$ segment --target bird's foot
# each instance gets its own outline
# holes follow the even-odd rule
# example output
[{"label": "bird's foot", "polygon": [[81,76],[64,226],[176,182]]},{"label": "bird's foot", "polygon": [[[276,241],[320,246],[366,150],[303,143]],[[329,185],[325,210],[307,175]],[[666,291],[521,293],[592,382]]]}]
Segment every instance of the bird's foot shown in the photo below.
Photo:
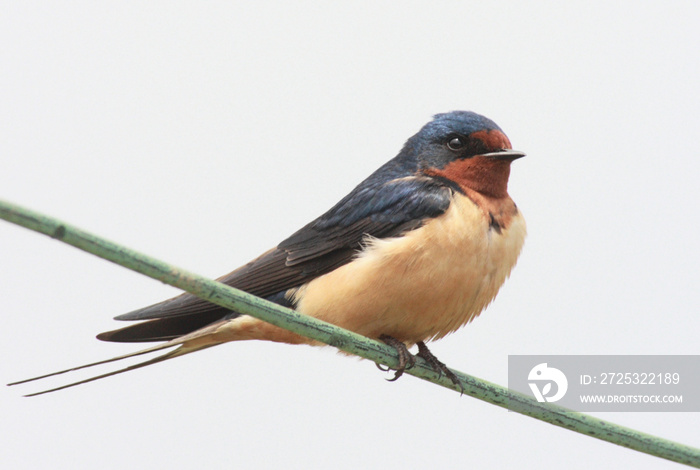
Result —
[{"label": "bird's foot", "polygon": [[[415,365],[415,358],[408,350],[405,344],[399,340],[388,335],[382,335],[378,338],[388,345],[396,349],[399,357],[399,362],[398,366],[395,370],[395,374],[393,378],[386,380],[391,381],[395,381],[402,376],[407,367],[409,369]],[[383,371],[387,371],[391,368],[383,368],[380,364],[376,363],[378,368]]]},{"label": "bird's foot", "polygon": [[433,369],[441,376],[444,373],[446,377],[450,379],[453,383],[460,388],[461,394],[464,394],[464,387],[459,379],[445,364],[437,359],[430,351],[423,341],[417,343],[418,349],[417,356],[421,357],[430,364]]}]

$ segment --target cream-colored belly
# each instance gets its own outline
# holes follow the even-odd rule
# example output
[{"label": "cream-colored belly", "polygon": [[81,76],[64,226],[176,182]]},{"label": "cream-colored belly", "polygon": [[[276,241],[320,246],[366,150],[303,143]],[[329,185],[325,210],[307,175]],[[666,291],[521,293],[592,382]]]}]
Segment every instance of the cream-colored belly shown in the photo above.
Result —
[{"label": "cream-colored belly", "polygon": [[439,338],[456,330],[476,317],[494,298],[515,264],[522,247],[526,232],[525,221],[519,213],[512,218],[508,227],[498,231],[490,229],[488,217],[470,200],[457,193],[446,213],[401,237],[386,239],[368,239],[366,247],[355,260],[310,282],[298,290],[295,295],[298,311],[373,338],[386,334],[408,343]]}]

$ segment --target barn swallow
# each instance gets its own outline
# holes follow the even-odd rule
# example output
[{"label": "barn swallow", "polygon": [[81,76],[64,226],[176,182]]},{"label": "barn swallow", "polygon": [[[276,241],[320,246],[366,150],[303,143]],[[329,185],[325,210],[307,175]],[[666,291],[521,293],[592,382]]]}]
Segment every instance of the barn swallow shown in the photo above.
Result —
[{"label": "barn swallow", "polygon": [[[425,342],[441,338],[473,320],[494,298],[515,265],[525,239],[526,223],[507,191],[511,162],[526,154],[512,149],[509,139],[492,120],[472,112],[456,111],[437,115],[406,142],[399,154],[375,171],[332,208],[259,257],[217,280],[225,284],[396,347],[400,360],[393,381],[416,360],[407,348],[417,344],[418,355],[456,382],[454,375],[427,349]],[[163,349],[175,348],[158,357],[126,368],[39,393],[47,393],[166,360],[229,341],[258,340],[315,345],[319,343],[257,319],[231,311],[186,293],[170,299],[114,318],[139,323],[97,335],[100,340],[118,342],[165,342],[141,351],[20,382],[24,382]]]}]

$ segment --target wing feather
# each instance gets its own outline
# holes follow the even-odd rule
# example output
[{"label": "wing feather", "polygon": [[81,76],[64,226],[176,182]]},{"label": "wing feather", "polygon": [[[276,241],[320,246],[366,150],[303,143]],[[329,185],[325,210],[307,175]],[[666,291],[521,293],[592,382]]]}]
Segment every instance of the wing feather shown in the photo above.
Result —
[{"label": "wing feather", "polygon": [[[284,293],[351,261],[361,249],[365,237],[383,238],[396,236],[421,226],[426,220],[443,214],[451,201],[452,189],[437,180],[422,176],[403,177],[387,181],[375,173],[330,210],[282,242],[278,246],[238,269],[218,279],[219,281],[252,294],[275,301],[284,301]],[[117,320],[151,320],[143,323],[100,334],[99,339],[110,341],[159,341],[173,339],[233,313],[230,311],[186,293],[177,297],[116,317]]]}]

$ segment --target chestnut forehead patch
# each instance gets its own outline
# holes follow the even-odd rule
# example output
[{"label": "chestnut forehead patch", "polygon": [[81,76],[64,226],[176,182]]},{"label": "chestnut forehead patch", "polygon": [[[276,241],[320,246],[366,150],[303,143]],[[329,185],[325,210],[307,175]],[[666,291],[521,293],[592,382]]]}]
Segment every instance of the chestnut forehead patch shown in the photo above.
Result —
[{"label": "chestnut forehead patch", "polygon": [[502,131],[495,129],[490,130],[483,130],[472,133],[470,137],[480,140],[488,150],[512,149],[511,144],[507,136]]}]

